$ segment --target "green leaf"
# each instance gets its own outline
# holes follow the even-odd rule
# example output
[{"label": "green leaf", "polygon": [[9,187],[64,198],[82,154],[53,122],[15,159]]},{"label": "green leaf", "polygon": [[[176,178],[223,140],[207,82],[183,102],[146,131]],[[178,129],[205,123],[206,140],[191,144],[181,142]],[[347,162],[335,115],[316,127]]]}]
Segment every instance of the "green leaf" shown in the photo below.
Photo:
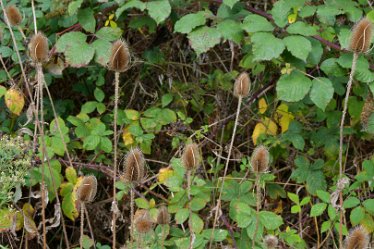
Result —
[{"label": "green leaf", "polygon": [[128,9],[133,8],[140,9],[138,10],[144,11],[146,7],[146,3],[141,2],[143,1],[137,0],[130,0],[116,10],[115,14],[118,19],[124,11]]},{"label": "green leaf", "polygon": [[352,197],[348,197],[345,201],[344,199],[343,207],[346,209],[352,208],[358,206],[360,204],[360,200],[356,197],[350,196]]},{"label": "green leaf", "polygon": [[189,33],[194,29],[199,26],[204,25],[206,21],[206,17],[205,16],[206,12],[204,11],[198,11],[198,12],[190,14],[188,14],[184,16],[175,23],[174,30],[176,32],[185,33],[185,34]]},{"label": "green leaf", "polygon": [[279,1],[277,1],[273,6],[271,13],[274,19],[274,22],[280,27],[285,27],[288,22],[288,18],[287,20],[288,13],[290,10],[292,6],[289,2],[290,1],[281,0]]},{"label": "green leaf", "polygon": [[316,26],[311,26],[308,24],[307,23],[298,21],[292,24],[287,28],[287,32],[290,34],[297,34],[306,36],[310,36],[317,35],[317,31]]},{"label": "green leaf", "polygon": [[294,56],[304,61],[305,62],[308,56],[312,49],[312,46],[310,41],[304,37],[303,36],[295,35],[291,35],[284,38],[283,41],[287,48],[291,53]]},{"label": "green leaf", "polygon": [[84,139],[84,143],[83,146],[86,150],[95,150],[98,145],[99,145],[100,141],[100,136],[96,135],[90,135]]},{"label": "green leaf", "polygon": [[205,27],[203,27],[191,32],[188,36],[189,39],[192,47],[198,55],[205,52],[219,43],[221,37],[219,32],[214,28],[212,28],[204,26]]},{"label": "green leaf", "polygon": [[282,40],[275,37],[272,33],[259,32],[254,34],[251,38],[252,44],[253,42],[253,47],[254,61],[266,60],[270,60],[276,58],[278,58],[285,48],[284,44]]},{"label": "green leaf", "polygon": [[332,98],[334,93],[334,89],[332,83],[328,78],[318,77],[314,79],[313,78],[312,85],[310,96],[311,100],[315,103],[317,107],[319,107],[323,112]]},{"label": "green leaf", "polygon": [[107,137],[101,137],[99,146],[101,150],[102,150],[107,153],[110,153],[112,150],[112,144],[111,140]]},{"label": "green leaf", "polygon": [[168,0],[154,0],[156,1],[151,1],[146,4],[149,15],[155,20],[157,24],[159,24],[165,20],[170,14],[171,12],[171,8],[170,4]]},{"label": "green leaf", "polygon": [[95,19],[93,10],[89,8],[84,8],[86,9],[80,9],[78,12],[78,20],[81,25],[83,28],[85,30],[89,32],[94,33],[95,31],[96,23],[96,19]]},{"label": "green leaf", "polygon": [[71,2],[70,2],[68,6],[68,14],[71,16],[77,13],[78,10],[83,2],[83,0],[76,0]]},{"label": "green leaf", "polygon": [[313,205],[310,212],[310,216],[312,217],[316,217],[321,215],[325,210],[327,208],[327,204],[325,203],[319,203],[314,205]]},{"label": "green leaf", "polygon": [[[216,242],[220,242],[224,240],[225,240],[228,235],[228,231],[223,229],[215,229],[213,233],[213,240]],[[204,230],[202,233],[203,237],[209,240],[212,234],[212,230],[214,229],[204,229]]]},{"label": "green leaf", "polygon": [[291,201],[295,203],[295,204],[299,204],[299,196],[296,194],[289,192],[288,191],[287,195]]},{"label": "green leaf", "polygon": [[221,34],[221,36],[225,39],[233,41],[239,45],[243,37],[243,33],[242,28],[241,28],[239,23],[233,20],[228,19],[218,23],[217,28],[217,29]]},{"label": "green leaf", "polygon": [[144,209],[148,209],[150,208],[149,203],[146,199],[142,198],[139,198],[135,199],[136,206],[139,208]]},{"label": "green leaf", "polygon": [[106,41],[113,41],[119,39],[121,36],[123,31],[119,28],[118,27],[114,28],[110,27],[104,27],[102,28],[95,33],[96,37],[102,39]]},{"label": "green leaf", "polygon": [[105,96],[104,92],[99,88],[96,87],[94,91],[94,95],[97,101],[102,102],[104,100]]},{"label": "green leaf", "polygon": [[81,113],[88,114],[94,111],[97,105],[97,102],[95,101],[90,101],[86,102],[86,103],[82,105],[81,109]]},{"label": "green leaf", "polygon": [[175,216],[176,224],[181,224],[183,223],[188,219],[189,215],[189,210],[187,208],[183,208],[178,210]]},{"label": "green leaf", "polygon": [[308,197],[304,197],[300,203],[300,207],[301,206],[305,205],[310,202],[311,198],[310,196],[306,196]]},{"label": "green leaf", "polygon": [[319,198],[324,202],[326,203],[330,203],[330,194],[328,192],[321,190],[316,190],[316,193]]},{"label": "green leaf", "polygon": [[252,219],[252,210],[247,203],[241,202],[238,200],[234,200],[230,202],[230,207],[229,214],[232,219],[236,222],[237,222],[237,226],[240,228],[244,228],[248,226],[251,223]]},{"label": "green leaf", "polygon": [[161,100],[162,106],[163,107],[165,107],[171,103],[173,99],[173,95],[169,93],[164,95],[163,95]]},{"label": "green leaf", "polygon": [[365,216],[365,209],[360,206],[359,206],[355,208],[351,211],[350,218],[350,220],[353,226],[360,224],[360,223],[363,219]]},{"label": "green leaf", "polygon": [[238,2],[240,1],[238,0],[223,0],[223,3],[231,8]]},{"label": "green leaf", "polygon": [[95,56],[94,58],[95,62],[96,62],[103,66],[107,66],[108,60],[109,62],[110,53],[107,52],[110,51],[112,44],[108,41],[101,39],[96,39],[91,45],[95,50]]},{"label": "green leaf", "polygon": [[86,43],[86,35],[80,32],[69,32],[60,37],[56,44],[57,52],[65,53],[66,61],[73,67],[82,67],[86,65],[90,62],[94,55],[95,49],[90,46]]},{"label": "green leaf", "polygon": [[260,221],[263,226],[267,229],[270,230],[274,230],[278,228],[283,224],[283,221],[281,216],[275,214],[275,213],[267,211],[260,211],[259,216]]},{"label": "green leaf", "polygon": [[191,218],[190,216],[191,221],[192,231],[197,234],[198,234],[202,231],[204,226],[204,222],[197,214],[193,213],[192,214]]},{"label": "green leaf", "polygon": [[325,221],[324,221],[321,226],[321,233],[323,233],[329,230],[331,226],[331,221],[329,220]]},{"label": "green leaf", "polygon": [[81,237],[82,241],[82,245],[84,249],[90,249],[94,244],[94,240],[87,236],[88,235],[83,235],[82,239]]},{"label": "green leaf", "polygon": [[4,87],[0,85],[0,98],[5,95],[5,94],[7,91],[8,90]]},{"label": "green leaf", "polygon": [[201,198],[196,197],[192,199],[190,204],[191,206],[191,210],[194,211],[198,211],[204,208],[206,204],[206,201],[205,200]]},{"label": "green leaf", "polygon": [[253,14],[250,14],[246,16],[246,17],[243,21],[242,27],[246,32],[251,33],[262,31],[268,31],[272,32],[274,29],[273,25],[265,18],[261,16]]},{"label": "green leaf", "polygon": [[372,113],[369,117],[365,131],[371,134],[374,134],[374,113]]},{"label": "green leaf", "polygon": [[294,71],[290,74],[286,74],[281,76],[277,83],[276,89],[277,93],[279,99],[282,100],[290,102],[296,102],[302,100],[310,90],[312,83],[309,78],[305,76],[301,73],[296,71]]},{"label": "green leaf", "polygon": [[366,211],[372,215],[374,215],[374,199],[367,199],[369,200],[365,200],[363,203],[364,208],[365,206]]}]

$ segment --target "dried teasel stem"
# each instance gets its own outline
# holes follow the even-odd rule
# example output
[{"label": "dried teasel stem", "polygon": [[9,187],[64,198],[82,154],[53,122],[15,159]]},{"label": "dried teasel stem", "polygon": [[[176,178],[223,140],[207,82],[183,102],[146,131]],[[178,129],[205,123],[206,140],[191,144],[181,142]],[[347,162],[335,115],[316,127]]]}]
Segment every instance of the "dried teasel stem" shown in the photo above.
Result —
[{"label": "dried teasel stem", "polygon": [[[373,27],[371,21],[366,18],[364,18],[356,24],[352,31],[350,42],[350,49],[353,53],[352,66],[347,85],[347,89],[344,101],[344,103],[340,125],[340,132],[339,155],[339,180],[343,177],[344,172],[343,161],[343,131],[346,113],[347,112],[348,104],[349,97],[353,81],[354,74],[355,74],[358,57],[360,53],[366,53],[368,50],[371,42],[371,38]],[[339,238],[339,247],[342,248],[343,246],[343,210],[341,207],[340,213]],[[343,202],[343,196],[341,192],[339,198],[340,205],[342,206]]]},{"label": "dried teasel stem", "polygon": [[215,209],[215,214],[213,224],[209,245],[209,249],[213,248],[212,247],[212,241],[216,224],[217,224],[221,203],[222,193],[224,188],[225,178],[227,174],[228,167],[230,160],[233,146],[235,138],[237,128],[240,112],[242,101],[243,98],[248,96],[250,89],[251,84],[250,83],[250,79],[247,73],[243,71],[238,77],[235,82],[234,87],[233,94],[238,98],[238,102],[235,120],[232,136],[226,161],[223,175],[222,182],[219,193],[219,197]]},{"label": "dried teasel stem", "polygon": [[367,230],[361,225],[357,227],[352,229],[350,232],[348,237],[346,238],[345,249],[364,249],[369,248],[369,234]]},{"label": "dried teasel stem", "polygon": [[262,200],[261,191],[260,178],[261,174],[267,171],[269,167],[269,153],[268,149],[264,146],[260,146],[256,147],[256,148],[253,152],[251,159],[251,164],[252,170],[255,174],[256,178],[255,180],[256,196],[256,221],[255,230],[253,236],[252,244],[252,248],[255,248],[256,234],[257,236],[259,221],[259,214],[261,207],[261,198]]},{"label": "dried teasel stem", "polygon": [[116,225],[118,206],[117,208],[116,191],[115,183],[116,181],[118,164],[117,159],[117,149],[118,145],[117,126],[118,101],[119,97],[119,79],[120,73],[125,71],[128,69],[130,61],[130,54],[126,42],[120,40],[116,40],[112,45],[110,59],[109,57],[108,69],[115,72],[115,78],[114,82],[115,86],[114,107],[114,118],[113,122],[114,134],[114,152],[113,159],[114,163],[113,178],[113,187],[112,216],[112,221],[113,243],[113,249],[115,248],[116,244]]}]

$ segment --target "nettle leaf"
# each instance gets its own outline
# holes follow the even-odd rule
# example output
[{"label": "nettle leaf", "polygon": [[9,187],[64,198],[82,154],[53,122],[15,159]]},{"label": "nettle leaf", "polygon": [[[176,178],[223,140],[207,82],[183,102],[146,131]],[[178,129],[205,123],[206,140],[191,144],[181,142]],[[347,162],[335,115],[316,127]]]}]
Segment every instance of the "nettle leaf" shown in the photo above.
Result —
[{"label": "nettle leaf", "polygon": [[251,38],[252,43],[253,41],[253,47],[254,61],[265,60],[270,60],[279,57],[285,48],[284,44],[282,40],[277,38],[271,33],[261,32],[257,32],[259,33],[255,33]]},{"label": "nettle leaf", "polygon": [[95,31],[96,21],[93,10],[89,8],[85,8],[87,9],[80,9],[78,12],[78,20],[81,25],[83,28],[85,30],[89,32],[94,33]]},{"label": "nettle leaf", "polygon": [[323,112],[332,98],[334,93],[334,89],[332,83],[328,78],[318,77],[314,79],[313,78],[312,85],[310,96],[311,100],[315,103],[317,107],[319,107]]},{"label": "nettle leaf", "polygon": [[86,65],[90,62],[94,55],[95,49],[86,43],[86,35],[80,32],[69,32],[60,37],[56,44],[57,52],[64,53],[67,61],[72,67],[82,67]]},{"label": "nettle leaf", "polygon": [[238,44],[240,43],[243,37],[243,33],[242,28],[241,28],[239,23],[233,20],[228,19],[218,23],[217,28],[219,32],[220,32],[222,37],[226,39],[231,40],[237,43]]},{"label": "nettle leaf", "polygon": [[188,35],[188,37],[191,43],[192,48],[194,49],[197,54],[200,54],[205,52],[216,45],[220,42],[221,37],[219,33],[215,28],[212,28],[204,26],[204,27],[198,29],[192,32]]},{"label": "nettle leaf", "polygon": [[162,22],[170,15],[171,11],[171,6],[168,0],[158,0],[154,1],[151,1],[146,4],[149,15],[155,20],[157,24],[160,24]]},{"label": "nettle leaf", "polygon": [[190,14],[188,14],[184,16],[175,23],[174,30],[176,32],[184,33],[186,34],[191,32],[196,27],[204,25],[206,21],[206,17],[205,16],[206,12],[204,11],[198,11],[198,12]]},{"label": "nettle leaf", "polygon": [[310,41],[304,37],[302,36],[296,35],[292,35],[284,38],[283,41],[287,48],[291,53],[294,56],[304,61],[305,62],[308,56],[312,49],[312,46]]},{"label": "nettle leaf", "polygon": [[243,21],[242,27],[245,31],[250,33],[262,31],[268,31],[272,32],[274,29],[273,25],[265,18],[261,16],[252,14],[249,14]]},{"label": "nettle leaf", "polygon": [[240,1],[238,0],[223,0],[223,3],[231,8],[238,2]]},{"label": "nettle leaf", "polygon": [[290,102],[296,102],[302,100],[309,91],[312,85],[312,83],[310,79],[301,73],[297,71],[294,71],[290,74],[286,74],[281,76],[277,83],[276,89],[277,93],[279,99],[282,100]]},{"label": "nettle leaf", "polygon": [[311,26],[308,24],[307,23],[298,21],[292,24],[287,28],[287,32],[290,34],[297,34],[306,36],[310,36],[317,35],[317,27],[315,26]]}]

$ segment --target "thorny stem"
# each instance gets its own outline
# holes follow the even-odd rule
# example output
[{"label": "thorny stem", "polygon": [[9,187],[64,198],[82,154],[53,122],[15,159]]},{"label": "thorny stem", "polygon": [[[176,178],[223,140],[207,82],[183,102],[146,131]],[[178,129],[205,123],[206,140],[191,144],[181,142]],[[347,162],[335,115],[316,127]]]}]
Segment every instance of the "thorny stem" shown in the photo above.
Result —
[{"label": "thorny stem", "polygon": [[[344,172],[343,167],[343,133],[345,118],[347,110],[349,98],[350,93],[353,81],[354,73],[355,73],[358,56],[358,53],[355,52],[353,55],[351,71],[347,85],[346,96],[345,94],[344,104],[343,108],[341,121],[340,126],[340,133],[339,154],[339,178],[340,180],[343,176]],[[344,207],[340,206],[340,213],[339,234],[339,248],[343,248],[343,236],[342,232],[343,220],[343,208]],[[343,196],[341,192],[339,195],[339,201],[341,205],[343,202]]]},{"label": "thorny stem", "polygon": [[83,249],[83,240],[84,230],[83,232],[84,228],[84,202],[81,202],[81,216],[80,231],[80,249]]},{"label": "thorny stem", "polygon": [[256,220],[255,229],[253,235],[252,244],[252,248],[255,248],[256,237],[257,235],[259,223],[259,213],[261,206],[261,196],[260,179],[260,173],[256,173],[255,188],[256,186]]},{"label": "thorny stem", "polygon": [[[119,77],[120,73],[119,72],[115,72],[115,78],[114,82],[115,86],[114,109],[114,122],[113,126],[114,132],[114,155],[113,162],[114,160],[113,171],[113,204],[111,205],[117,205],[116,194],[116,187],[115,187],[117,172],[117,116],[118,108],[119,88]],[[112,221],[113,241],[113,249],[115,249],[116,245],[116,224],[118,208],[114,207],[112,211],[113,212],[112,217]]]},{"label": "thorny stem", "polygon": [[215,228],[218,218],[219,211],[221,206],[221,202],[222,194],[224,188],[225,178],[227,173],[229,162],[230,162],[231,154],[235,137],[240,111],[242,100],[242,96],[239,96],[237,109],[235,121],[233,131],[230,145],[226,162],[225,166],[224,173],[222,180],[222,183],[219,194],[219,199],[218,197],[215,213],[215,218],[214,218],[212,230],[210,238],[209,249],[211,249],[212,245],[212,240]]}]

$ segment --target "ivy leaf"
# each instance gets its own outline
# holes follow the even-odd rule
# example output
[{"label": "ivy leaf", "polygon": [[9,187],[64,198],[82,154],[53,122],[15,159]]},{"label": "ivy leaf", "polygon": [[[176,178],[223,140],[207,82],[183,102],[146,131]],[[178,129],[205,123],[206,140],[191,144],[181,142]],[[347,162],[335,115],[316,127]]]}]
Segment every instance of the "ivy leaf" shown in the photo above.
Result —
[{"label": "ivy leaf", "polygon": [[221,22],[219,22],[219,24],[217,26],[218,31],[221,33],[222,37],[226,39],[231,40],[238,44],[241,42],[243,35],[243,33],[242,28],[241,28],[239,23],[233,20],[228,19]]},{"label": "ivy leaf", "polygon": [[295,35],[290,35],[292,36],[288,36],[283,39],[284,43],[289,51],[290,51],[292,55],[304,61],[305,62],[308,56],[312,49],[312,46],[310,41],[304,37],[303,36]]},{"label": "ivy leaf", "polygon": [[252,43],[253,41],[253,47],[254,61],[265,60],[270,60],[279,57],[285,48],[284,44],[282,40],[275,37],[273,34],[264,32],[257,32],[259,33],[255,33],[251,38]]},{"label": "ivy leaf", "polygon": [[277,93],[279,99],[282,100],[290,102],[296,102],[302,100],[309,91],[311,87],[312,83],[309,78],[305,76],[301,73],[296,71],[294,71],[290,74],[286,74],[281,76],[277,83],[276,89]]},{"label": "ivy leaf", "polygon": [[246,17],[243,21],[242,27],[246,32],[251,33],[262,31],[268,31],[272,32],[274,29],[273,25],[265,18],[261,16],[252,14],[250,14],[246,16]]},{"label": "ivy leaf", "polygon": [[204,26],[204,27],[198,29],[192,32],[188,35],[188,37],[191,43],[192,48],[196,51],[197,55],[205,52],[219,43],[221,37],[219,33],[215,28],[212,28]]},{"label": "ivy leaf", "polygon": [[94,33],[95,31],[96,21],[94,15],[93,10],[89,8],[85,8],[78,11],[78,20],[81,25],[83,28],[85,30],[89,32]]},{"label": "ivy leaf", "polygon": [[223,0],[223,3],[231,8],[240,0]]},{"label": "ivy leaf", "polygon": [[157,0],[155,1],[151,1],[147,3],[147,9],[150,16],[151,17],[155,20],[157,24],[159,24],[165,20],[170,14],[171,12],[171,8],[170,4],[168,0]]},{"label": "ivy leaf", "polygon": [[313,78],[312,85],[310,96],[311,100],[315,103],[317,107],[319,107],[323,112],[332,98],[333,97],[334,89],[332,83],[328,78],[319,77],[314,79]]},{"label": "ivy leaf", "polygon": [[310,36],[317,35],[317,33],[316,26],[311,26],[308,24],[307,23],[298,21],[292,24],[287,28],[287,32],[290,34],[297,34],[306,36]]},{"label": "ivy leaf", "polygon": [[86,65],[90,62],[94,55],[95,49],[90,46],[86,43],[86,35],[80,32],[70,32],[63,35],[57,42],[56,46],[57,52],[64,53],[67,61],[72,67],[82,67]]},{"label": "ivy leaf", "polygon": [[204,25],[206,21],[205,13],[207,13],[204,11],[198,11],[198,12],[190,14],[188,14],[184,16],[175,23],[174,30],[176,32],[184,33],[186,34],[191,32],[196,27]]}]

